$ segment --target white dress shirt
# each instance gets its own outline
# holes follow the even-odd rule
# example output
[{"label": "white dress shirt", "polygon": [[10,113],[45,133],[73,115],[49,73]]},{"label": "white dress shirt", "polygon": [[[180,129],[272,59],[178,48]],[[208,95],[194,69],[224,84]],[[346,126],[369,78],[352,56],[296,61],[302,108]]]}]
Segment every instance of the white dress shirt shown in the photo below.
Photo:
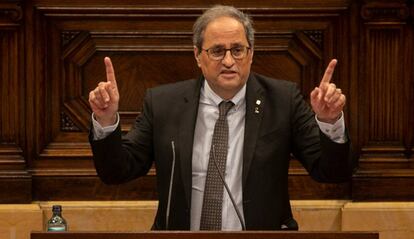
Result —
[{"label": "white dress shirt", "polygon": [[[212,91],[206,80],[201,90],[199,104],[197,119],[195,129],[192,159],[192,189],[191,212],[191,230],[199,230],[206,177],[213,134],[215,124],[219,116],[219,110],[218,105],[224,100]],[[243,216],[242,193],[242,168],[243,156],[244,132],[246,105],[245,99],[246,85],[230,100],[235,104],[230,110],[227,115],[229,131],[228,152],[224,177],[235,200],[237,208]],[[222,213],[222,230],[241,230],[240,222],[226,190],[224,190]]]}]

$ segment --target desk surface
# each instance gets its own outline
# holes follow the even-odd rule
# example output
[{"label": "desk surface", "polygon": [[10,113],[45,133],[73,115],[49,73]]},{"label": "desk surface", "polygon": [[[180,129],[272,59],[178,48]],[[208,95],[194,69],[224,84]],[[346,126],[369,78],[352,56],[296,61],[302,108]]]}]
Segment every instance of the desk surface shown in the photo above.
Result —
[{"label": "desk surface", "polygon": [[31,239],[145,239],[185,239],[189,238],[206,239],[212,238],[239,239],[257,239],[261,238],[266,239],[379,239],[379,232],[296,232],[288,231],[290,232],[263,231],[217,232],[207,232],[177,231],[149,231],[147,232],[31,232]]}]

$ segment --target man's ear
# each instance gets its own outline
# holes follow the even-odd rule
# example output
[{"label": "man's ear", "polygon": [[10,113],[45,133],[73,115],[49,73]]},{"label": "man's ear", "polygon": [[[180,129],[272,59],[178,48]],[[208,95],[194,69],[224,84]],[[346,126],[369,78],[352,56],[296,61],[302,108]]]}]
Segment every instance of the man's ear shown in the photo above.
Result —
[{"label": "man's ear", "polygon": [[192,47],[194,48],[194,56],[196,60],[198,67],[200,67],[201,69],[200,56],[199,51],[197,47],[196,46]]}]

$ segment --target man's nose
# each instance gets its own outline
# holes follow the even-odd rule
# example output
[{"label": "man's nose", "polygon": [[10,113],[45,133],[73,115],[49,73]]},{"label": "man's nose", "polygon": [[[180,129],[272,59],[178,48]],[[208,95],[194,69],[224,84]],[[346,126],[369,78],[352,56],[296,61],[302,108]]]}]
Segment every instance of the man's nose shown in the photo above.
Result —
[{"label": "man's nose", "polygon": [[235,62],[235,61],[232,55],[231,56],[231,51],[229,50],[228,49],[225,53],[224,58],[223,56],[222,63],[223,65],[228,67],[233,65]]}]

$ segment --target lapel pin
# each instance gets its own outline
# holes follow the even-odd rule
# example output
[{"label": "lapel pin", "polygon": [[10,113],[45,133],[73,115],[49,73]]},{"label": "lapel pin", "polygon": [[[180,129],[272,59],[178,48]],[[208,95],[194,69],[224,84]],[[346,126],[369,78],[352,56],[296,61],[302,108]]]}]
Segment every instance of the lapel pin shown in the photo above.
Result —
[{"label": "lapel pin", "polygon": [[260,112],[259,107],[261,103],[261,100],[257,99],[256,102],[256,106],[254,112],[257,114],[261,113]]}]

